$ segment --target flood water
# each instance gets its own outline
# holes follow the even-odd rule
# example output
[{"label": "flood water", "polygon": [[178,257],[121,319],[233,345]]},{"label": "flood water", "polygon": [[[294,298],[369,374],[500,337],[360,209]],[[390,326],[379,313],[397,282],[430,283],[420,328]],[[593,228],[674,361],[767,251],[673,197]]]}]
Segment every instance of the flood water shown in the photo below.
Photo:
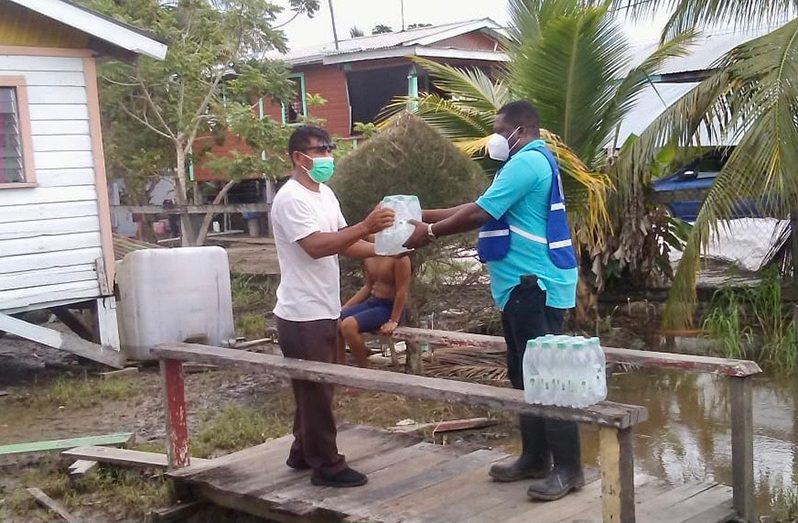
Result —
[{"label": "flood water", "polygon": [[[645,406],[648,410],[648,420],[634,428],[635,472],[654,476],[676,486],[690,480],[714,481],[731,486],[731,449],[730,400],[727,379],[706,374],[650,369],[634,369],[615,372],[609,379],[609,400]],[[783,516],[789,503],[798,513],[798,375],[781,377],[764,375],[753,377],[754,473],[759,514],[767,517],[762,521],[775,521],[774,516]],[[597,452],[597,438],[585,437],[583,442],[586,462],[595,462]],[[661,346],[650,346],[648,350],[663,350]]]}]

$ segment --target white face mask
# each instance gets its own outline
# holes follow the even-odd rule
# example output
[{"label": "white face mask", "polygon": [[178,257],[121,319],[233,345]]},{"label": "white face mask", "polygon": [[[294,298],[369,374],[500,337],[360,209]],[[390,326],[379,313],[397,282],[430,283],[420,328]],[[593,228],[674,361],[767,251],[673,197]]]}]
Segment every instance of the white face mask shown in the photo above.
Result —
[{"label": "white face mask", "polygon": [[487,145],[488,155],[491,159],[499,161],[505,161],[509,159],[511,149],[517,145],[520,139],[516,140],[512,147],[509,143],[509,139],[513,137],[521,127],[517,127],[511,134],[509,138],[506,138],[500,134],[496,133],[490,136]]}]

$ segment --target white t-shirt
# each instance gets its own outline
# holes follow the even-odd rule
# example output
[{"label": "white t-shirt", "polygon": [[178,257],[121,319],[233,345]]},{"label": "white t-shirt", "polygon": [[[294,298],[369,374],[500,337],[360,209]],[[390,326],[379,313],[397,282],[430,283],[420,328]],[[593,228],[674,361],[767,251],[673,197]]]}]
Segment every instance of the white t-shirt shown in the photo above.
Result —
[{"label": "white t-shirt", "polygon": [[291,178],[276,194],[271,210],[275,240],[281,277],[277,293],[277,303],[273,313],[280,318],[291,321],[309,321],[339,318],[341,309],[340,294],[340,270],[337,254],[314,260],[297,242],[315,232],[336,232],[347,225],[340,209],[340,205],[333,191],[322,183],[319,192],[312,191]]}]

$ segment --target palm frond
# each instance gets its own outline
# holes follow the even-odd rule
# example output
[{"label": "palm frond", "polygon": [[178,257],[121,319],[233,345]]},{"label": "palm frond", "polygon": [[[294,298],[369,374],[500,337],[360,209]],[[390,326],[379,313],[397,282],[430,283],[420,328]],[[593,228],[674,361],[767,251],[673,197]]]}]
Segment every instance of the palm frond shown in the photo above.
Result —
[{"label": "palm frond", "polygon": [[681,33],[693,27],[701,27],[716,24],[730,24],[739,29],[759,26],[765,23],[784,23],[798,10],[798,0],[612,0],[613,9],[620,14],[626,14],[639,19],[663,11],[672,13],[663,32],[663,38]]},{"label": "palm frond", "polygon": [[[610,130],[614,129],[618,122],[605,122],[606,107],[613,103],[617,85],[616,80],[628,65],[629,46],[621,28],[604,6],[576,8],[582,1],[542,0],[536,13],[513,13],[514,19],[535,16],[546,24],[539,27],[539,36],[521,40],[513,51],[512,83],[514,92],[534,104],[547,128],[558,135],[584,159],[592,159],[607,140]],[[529,9],[528,4],[537,2],[516,2],[518,9]]]},{"label": "palm frond", "polygon": [[[722,90],[707,113],[728,115],[720,123],[721,133],[740,140],[709,192],[699,212],[677,271],[666,308],[666,321],[669,327],[679,327],[690,324],[695,305],[695,282],[702,248],[706,249],[711,233],[727,222],[740,198],[756,197],[761,211],[772,216],[786,218],[798,203],[798,178],[794,174],[794,166],[798,164],[798,68],[798,18],[778,30],[739,46],[728,53],[717,63],[721,70],[716,76],[726,80],[730,90]],[[682,121],[696,120],[698,114],[682,114]]]}]

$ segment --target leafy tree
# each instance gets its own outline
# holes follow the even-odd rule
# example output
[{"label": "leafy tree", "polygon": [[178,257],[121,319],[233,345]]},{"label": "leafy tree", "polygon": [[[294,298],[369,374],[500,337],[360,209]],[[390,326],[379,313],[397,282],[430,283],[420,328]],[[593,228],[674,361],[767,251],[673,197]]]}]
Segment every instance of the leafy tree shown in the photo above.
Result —
[{"label": "leafy tree", "polygon": [[364,34],[363,30],[356,26],[352,26],[354,27],[351,27],[349,32],[351,38],[356,38],[364,36]]},{"label": "leafy tree", "polygon": [[[286,49],[284,32],[272,27],[282,8],[265,0],[182,0],[168,4],[157,0],[131,0],[124,2],[109,0],[86,0],[88,6],[148,31],[169,45],[169,51],[164,62],[142,58],[133,63],[110,62],[101,68],[101,97],[104,109],[127,116],[121,123],[137,123],[139,128],[128,127],[129,136],[144,134],[157,137],[161,151],[170,148],[173,152],[162,159],[171,158],[177,180],[176,199],[178,204],[186,204],[189,200],[186,170],[196,138],[200,135],[229,128],[232,123],[240,123],[243,109],[259,96],[269,96],[276,100],[289,100],[293,86],[287,77],[288,71],[281,63],[267,60],[262,56],[266,51]],[[271,162],[260,162],[260,151],[271,149],[274,144],[266,142],[253,144],[248,173],[271,174]],[[319,7],[319,0],[290,0],[291,10],[312,15]],[[195,235],[187,215],[181,215],[183,245],[194,243]],[[242,159],[237,157],[223,173],[230,178],[240,173]],[[265,130],[260,135],[267,140],[275,135]],[[250,109],[251,120],[256,114]]]},{"label": "leafy tree", "polygon": [[389,33],[393,32],[393,29],[389,26],[382,24],[377,24],[372,30],[371,34],[373,35]]}]

